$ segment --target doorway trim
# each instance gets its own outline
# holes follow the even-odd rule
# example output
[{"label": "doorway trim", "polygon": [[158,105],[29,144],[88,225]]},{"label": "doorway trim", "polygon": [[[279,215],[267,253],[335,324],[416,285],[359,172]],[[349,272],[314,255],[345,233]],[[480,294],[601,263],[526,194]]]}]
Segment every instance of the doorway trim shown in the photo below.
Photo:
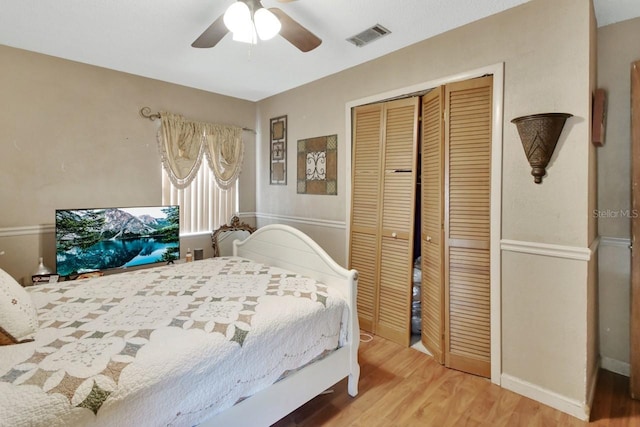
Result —
[{"label": "doorway trim", "polygon": [[349,254],[352,184],[351,180],[352,172],[352,109],[357,106],[381,101],[405,95],[430,89],[453,82],[466,80],[493,74],[492,138],[491,161],[491,186],[490,257],[491,269],[490,290],[491,294],[490,301],[491,314],[490,318],[491,332],[491,382],[497,385],[501,384],[501,249],[502,178],[502,149],[503,145],[504,61],[495,64],[449,76],[377,94],[347,102],[345,106],[346,164],[347,168],[346,193],[346,254]]},{"label": "doorway trim", "polygon": [[[638,335],[640,331],[640,262],[640,242],[636,241],[640,238],[640,219],[635,214],[631,221],[631,254],[630,325],[630,396],[635,399],[640,399],[640,363],[638,359],[640,355],[640,339]],[[631,182],[631,200],[633,212],[636,213],[640,205],[640,163],[638,156],[640,149],[640,60],[631,63],[631,135],[632,157]]]}]

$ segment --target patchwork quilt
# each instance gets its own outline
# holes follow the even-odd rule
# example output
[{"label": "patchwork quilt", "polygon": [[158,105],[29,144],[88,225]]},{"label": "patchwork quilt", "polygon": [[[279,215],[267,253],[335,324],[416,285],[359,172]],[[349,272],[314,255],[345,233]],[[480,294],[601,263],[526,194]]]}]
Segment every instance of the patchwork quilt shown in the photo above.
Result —
[{"label": "patchwork quilt", "polygon": [[28,289],[38,309],[39,329],[33,342],[0,348],[0,426],[45,426],[160,425],[193,426],[274,382],[286,372],[300,367],[327,351],[335,349],[342,343],[348,308],[339,293],[309,278],[237,257],[222,257],[82,280],[35,286]]}]

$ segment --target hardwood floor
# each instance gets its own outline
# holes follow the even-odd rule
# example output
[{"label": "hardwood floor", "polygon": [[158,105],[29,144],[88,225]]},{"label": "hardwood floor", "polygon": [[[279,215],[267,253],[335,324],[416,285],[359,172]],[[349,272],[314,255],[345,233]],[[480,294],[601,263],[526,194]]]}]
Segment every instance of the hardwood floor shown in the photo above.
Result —
[{"label": "hardwood floor", "polygon": [[331,393],[320,395],[274,425],[274,427],[361,426],[365,427],[446,426],[509,426],[591,426],[606,427],[611,426],[640,427],[640,401],[631,400],[628,391],[630,379],[601,369],[593,405],[591,422],[584,422],[532,400],[496,386],[486,379],[445,368],[434,361],[431,357],[412,348],[405,348],[379,337],[374,337],[372,341],[361,343],[359,356],[361,369],[358,397],[348,397],[346,379],[337,384]]}]

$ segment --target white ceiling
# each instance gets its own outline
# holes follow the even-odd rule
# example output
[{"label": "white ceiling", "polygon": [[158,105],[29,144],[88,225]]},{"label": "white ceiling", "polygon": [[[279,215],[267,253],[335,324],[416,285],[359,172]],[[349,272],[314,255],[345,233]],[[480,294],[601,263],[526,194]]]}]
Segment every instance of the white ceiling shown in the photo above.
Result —
[{"label": "white ceiling", "polygon": [[[278,7],[322,39],[321,47],[304,54],[280,37],[253,46],[233,41],[229,34],[213,49],[196,49],[189,45],[235,0],[0,0],[0,44],[37,52],[249,100],[256,101],[367,61],[454,28],[526,2],[522,0],[302,0],[283,4],[275,0],[262,0],[264,7]],[[640,0],[594,0],[597,19],[600,26],[640,16]],[[345,40],[350,37],[376,24],[381,24],[393,33],[359,49]]]}]

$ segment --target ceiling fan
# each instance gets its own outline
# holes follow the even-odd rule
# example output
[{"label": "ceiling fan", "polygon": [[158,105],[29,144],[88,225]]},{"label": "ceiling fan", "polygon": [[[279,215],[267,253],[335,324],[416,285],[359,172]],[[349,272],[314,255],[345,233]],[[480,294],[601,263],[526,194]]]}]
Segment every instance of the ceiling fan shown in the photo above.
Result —
[{"label": "ceiling fan", "polygon": [[[259,0],[239,0],[231,5],[227,12],[216,19],[190,46],[197,48],[210,48],[215,46],[230,30],[225,22],[225,17],[231,8],[246,9],[243,5],[237,3],[243,3],[248,7],[249,11],[248,19],[250,19],[253,36],[252,43],[256,41],[254,22],[259,14],[255,14],[261,9],[265,9]],[[307,52],[313,50],[321,44],[322,40],[289,16],[279,8],[269,8],[268,11],[272,13],[280,24],[279,34],[302,52]],[[282,3],[287,3],[295,0],[277,0]],[[249,41],[236,38],[236,34],[234,31],[234,39],[242,41]],[[274,35],[278,33],[277,30]]]}]

